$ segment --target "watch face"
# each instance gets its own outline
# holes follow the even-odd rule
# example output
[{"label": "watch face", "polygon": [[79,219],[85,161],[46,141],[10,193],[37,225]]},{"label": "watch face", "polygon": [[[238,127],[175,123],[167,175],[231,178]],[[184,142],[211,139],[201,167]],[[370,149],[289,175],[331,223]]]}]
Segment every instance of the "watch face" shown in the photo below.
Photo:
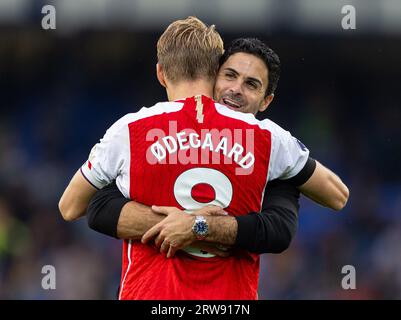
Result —
[{"label": "watch face", "polygon": [[207,236],[208,232],[208,225],[206,221],[205,220],[197,219],[193,227],[193,230],[195,234],[199,237],[203,237]]},{"label": "watch face", "polygon": [[203,235],[207,234],[208,230],[208,227],[206,222],[204,221],[198,221],[196,224],[195,232],[200,235]]}]

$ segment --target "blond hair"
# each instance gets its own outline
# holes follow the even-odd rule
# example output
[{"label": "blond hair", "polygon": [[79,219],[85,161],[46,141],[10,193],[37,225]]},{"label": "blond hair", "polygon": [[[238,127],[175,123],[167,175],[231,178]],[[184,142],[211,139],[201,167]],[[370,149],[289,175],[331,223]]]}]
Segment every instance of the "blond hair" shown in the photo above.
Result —
[{"label": "blond hair", "polygon": [[222,38],[216,30],[214,25],[208,26],[196,17],[191,16],[183,20],[178,20],[170,24],[158,41],[157,48],[158,63],[162,66],[165,75],[168,80],[175,82],[186,80],[195,80],[200,78],[215,79],[219,65],[219,60],[224,51],[224,47]]}]

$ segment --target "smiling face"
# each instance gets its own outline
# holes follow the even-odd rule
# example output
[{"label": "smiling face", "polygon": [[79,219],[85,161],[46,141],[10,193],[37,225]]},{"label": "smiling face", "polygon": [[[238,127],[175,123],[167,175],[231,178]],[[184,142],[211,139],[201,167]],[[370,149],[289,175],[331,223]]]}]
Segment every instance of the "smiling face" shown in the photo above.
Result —
[{"label": "smiling face", "polygon": [[215,100],[231,109],[242,112],[255,114],[260,111],[264,111],[273,99],[273,95],[265,96],[268,85],[268,72],[266,64],[259,58],[252,54],[239,52],[230,56],[220,68],[217,77],[214,92]]}]

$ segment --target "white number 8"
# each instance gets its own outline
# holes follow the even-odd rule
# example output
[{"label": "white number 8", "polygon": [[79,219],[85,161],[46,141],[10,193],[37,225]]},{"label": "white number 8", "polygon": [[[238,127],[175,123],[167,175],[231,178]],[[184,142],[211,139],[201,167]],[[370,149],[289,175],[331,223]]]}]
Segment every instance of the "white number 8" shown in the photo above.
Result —
[{"label": "white number 8", "polygon": [[[208,168],[193,168],[182,173],[176,180],[174,186],[174,196],[178,203],[183,207],[186,212],[190,213],[203,207],[210,205],[215,205],[224,208],[228,207],[231,202],[233,194],[233,190],[231,182],[226,175],[217,170]],[[193,198],[191,194],[193,187],[202,183],[207,184],[214,189],[215,195],[214,199],[207,203],[198,202]],[[190,246],[184,249],[186,252],[196,256],[205,257],[214,257],[214,254],[204,253],[205,252]]]}]

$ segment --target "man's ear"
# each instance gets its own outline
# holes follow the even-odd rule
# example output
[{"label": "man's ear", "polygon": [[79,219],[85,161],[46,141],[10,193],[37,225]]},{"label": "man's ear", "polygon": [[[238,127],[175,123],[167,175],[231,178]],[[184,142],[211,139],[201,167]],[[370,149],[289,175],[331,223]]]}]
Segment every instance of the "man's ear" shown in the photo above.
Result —
[{"label": "man's ear", "polygon": [[156,66],[156,70],[157,78],[159,82],[162,86],[166,88],[167,87],[165,77],[163,71],[162,66],[157,63]]},{"label": "man's ear", "polygon": [[270,104],[273,100],[274,96],[274,94],[271,94],[269,95],[263,99],[263,101],[260,107],[259,108],[259,112],[263,112],[264,111],[268,108]]}]

